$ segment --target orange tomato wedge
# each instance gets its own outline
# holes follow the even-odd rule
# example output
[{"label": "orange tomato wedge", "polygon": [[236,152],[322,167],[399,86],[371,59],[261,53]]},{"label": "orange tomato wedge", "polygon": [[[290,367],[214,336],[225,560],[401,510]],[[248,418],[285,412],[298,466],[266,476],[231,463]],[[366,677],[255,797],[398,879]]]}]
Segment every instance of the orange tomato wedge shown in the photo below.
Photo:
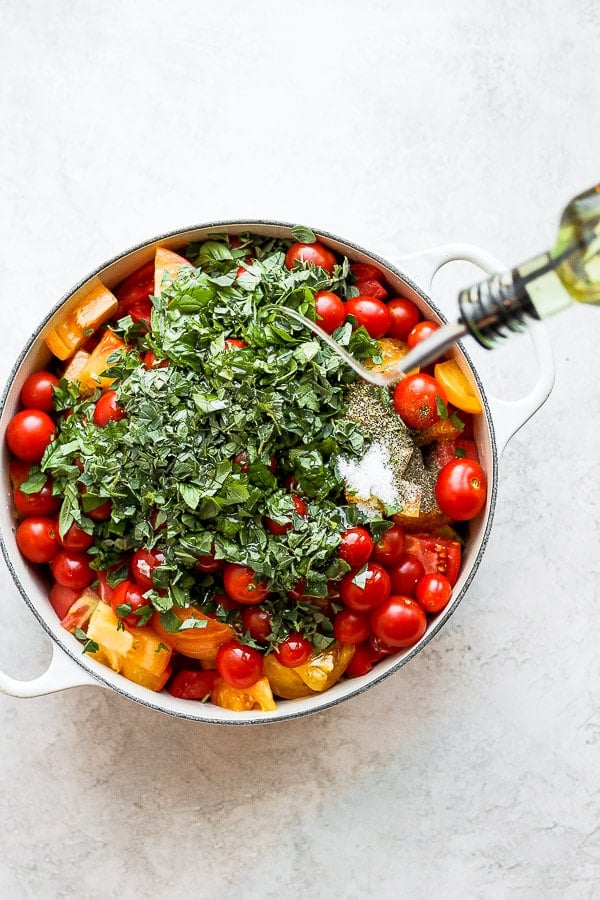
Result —
[{"label": "orange tomato wedge", "polygon": [[164,628],[158,612],[152,617],[152,627],[165,643],[183,655],[195,659],[213,661],[218,647],[235,637],[232,629],[225,623],[212,618],[195,609],[187,608],[173,607],[171,611],[183,622],[193,618],[206,623],[203,627],[194,627],[175,632],[170,632]]},{"label": "orange tomato wedge", "polygon": [[435,379],[445,391],[449,402],[457,408],[467,413],[478,414],[482,412],[482,406],[475,392],[474,388],[456,361],[452,359],[436,364],[434,370]]},{"label": "orange tomato wedge", "polygon": [[154,296],[160,296],[162,285],[175,280],[181,268],[191,268],[191,264],[188,260],[176,253],[166,248],[157,247],[155,255]]},{"label": "orange tomato wedge", "polygon": [[74,365],[76,359],[73,356],[72,367],[68,378],[69,367],[65,372],[65,377],[74,381],[79,382],[80,392],[90,392],[99,387],[105,390],[111,385],[114,379],[106,375],[100,374],[108,368],[108,358],[115,351],[128,349],[121,338],[110,329],[106,328],[101,335],[98,343],[90,355],[82,359],[83,364],[79,367]]},{"label": "orange tomato wedge", "polygon": [[83,299],[67,312],[54,328],[49,331],[45,339],[48,347],[55,356],[62,360],[68,359],[87,339],[100,325],[106,321],[116,312],[118,303],[117,299],[102,283],[97,282]]}]

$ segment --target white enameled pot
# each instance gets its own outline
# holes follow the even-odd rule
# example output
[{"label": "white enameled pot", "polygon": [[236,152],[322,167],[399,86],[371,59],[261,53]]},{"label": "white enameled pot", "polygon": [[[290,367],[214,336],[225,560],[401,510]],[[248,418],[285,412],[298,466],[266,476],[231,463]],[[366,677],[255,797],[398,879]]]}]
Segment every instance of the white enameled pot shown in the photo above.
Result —
[{"label": "white enameled pot", "polygon": [[[488,495],[485,509],[470,525],[470,537],[464,553],[461,572],[449,605],[431,621],[425,634],[416,645],[381,661],[371,672],[360,678],[343,680],[322,694],[291,701],[279,701],[276,712],[234,712],[208,704],[177,699],[164,692],[156,694],[129,681],[82,652],[81,644],[61,627],[47,596],[47,585],[38,568],[27,563],[17,550],[8,472],[8,454],[4,438],[7,424],[18,409],[20,389],[29,374],[48,365],[51,358],[43,339],[59,318],[86,293],[91,280],[99,278],[109,289],[153,257],[157,245],[176,250],[215,234],[248,232],[285,239],[291,238],[291,225],[266,221],[216,222],[162,235],[127,251],[103,265],[79,283],[56,304],[30,338],[16,362],[2,397],[0,408],[0,467],[3,499],[0,508],[0,540],[4,557],[18,590],[52,641],[53,656],[46,672],[31,681],[22,681],[0,672],[0,690],[16,697],[31,697],[89,684],[112,690],[143,705],[181,718],[219,724],[245,725],[285,720],[322,710],[358,694],[395,672],[424,648],[449,618],[466,592],[479,565],[490,533],[497,492],[499,457],[510,438],[544,402],[552,389],[554,378],[553,358],[544,326],[534,322],[529,329],[537,365],[536,382],[526,397],[508,402],[488,395],[474,366],[460,345],[453,350],[456,359],[475,385],[485,413],[477,418],[475,437],[488,480]],[[317,238],[337,253],[348,256],[352,261],[372,263],[380,268],[394,291],[413,300],[427,318],[442,322],[446,320],[428,296],[434,274],[446,263],[466,259],[488,273],[506,268],[489,254],[471,245],[454,244],[396,260],[394,264],[345,240],[316,230]]]}]

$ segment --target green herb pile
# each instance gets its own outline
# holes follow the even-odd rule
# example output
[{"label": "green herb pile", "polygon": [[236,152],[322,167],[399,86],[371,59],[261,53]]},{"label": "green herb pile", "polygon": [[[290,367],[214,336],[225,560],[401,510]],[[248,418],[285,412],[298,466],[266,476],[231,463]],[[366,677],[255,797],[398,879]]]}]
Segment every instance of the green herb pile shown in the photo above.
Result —
[{"label": "green herb pile", "polygon": [[[60,418],[57,440],[47,449],[41,468],[53,477],[55,489],[63,498],[58,527],[63,534],[74,520],[94,534],[93,565],[99,572],[111,569],[112,584],[126,577],[126,559],[134,549],[160,547],[167,561],[154,572],[155,589],[146,594],[168,629],[175,630],[179,622],[169,609],[193,603],[223,618],[229,617],[217,598],[222,589],[219,575],[204,575],[193,568],[200,554],[252,567],[258,581],[268,579],[271,593],[262,605],[272,615],[272,644],[293,630],[303,631],[318,648],[331,642],[331,625],[316,601],[292,602],[286,594],[304,579],[304,594],[314,598],[326,597],[330,579],[339,579],[349,567],[336,556],[342,530],[362,519],[355,506],[346,505],[333,461],[337,454],[356,459],[363,453],[365,437],[358,426],[345,418],[345,388],[355,376],[329,348],[276,308],[286,304],[314,320],[316,291],[333,290],[345,299],[355,293],[346,259],[331,274],[311,265],[285,268],[285,252],[290,242],[245,234],[233,247],[227,236],[216,236],[185,251],[191,264],[154,299],[150,332],[126,317],[114,328],[134,350],[109,358],[118,401],[127,416],[102,428],[92,423],[93,407],[100,393],[81,399],[75,387],[62,381],[56,396],[56,409],[72,412]],[[334,336],[359,359],[376,356],[376,346],[363,327],[355,330],[348,321]],[[308,517],[297,515],[285,479],[292,475],[308,507]],[[110,499],[113,507],[110,520],[94,524],[86,513]],[[264,516],[294,527],[282,536],[269,534]],[[169,366],[146,370],[140,357],[149,350]],[[226,346],[228,338],[246,341],[246,347]],[[243,466],[233,460],[244,453]]]}]

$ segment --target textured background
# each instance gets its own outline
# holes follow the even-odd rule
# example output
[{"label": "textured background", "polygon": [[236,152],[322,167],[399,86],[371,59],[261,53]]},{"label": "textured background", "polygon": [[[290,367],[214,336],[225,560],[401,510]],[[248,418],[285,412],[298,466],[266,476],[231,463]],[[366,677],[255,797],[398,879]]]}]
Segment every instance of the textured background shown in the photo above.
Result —
[{"label": "textured background", "polygon": [[[0,893],[3,898],[342,898],[600,898],[600,711],[597,433],[600,407],[597,367],[600,312],[576,309],[549,323],[558,381],[549,401],[516,437],[504,454],[493,537],[471,590],[442,634],[400,674],[340,708],[304,720],[250,729],[195,725],[161,716],[99,689],[86,688],[34,700],[1,697]],[[331,230],[390,257],[448,241],[469,240],[513,264],[552,244],[559,210],[571,196],[599,180],[600,9],[593,0],[345,2],[170,3],[0,0],[0,348],[0,374],[4,381],[21,345],[49,306],[90,269],[127,246],[165,230],[226,217],[280,218]],[[14,675],[29,677],[43,671],[51,652],[46,639],[2,570],[0,664]],[[534,375],[529,343],[525,338],[480,360],[487,385],[509,397],[523,391]],[[456,266],[438,279],[435,294],[448,300],[472,272]]]}]

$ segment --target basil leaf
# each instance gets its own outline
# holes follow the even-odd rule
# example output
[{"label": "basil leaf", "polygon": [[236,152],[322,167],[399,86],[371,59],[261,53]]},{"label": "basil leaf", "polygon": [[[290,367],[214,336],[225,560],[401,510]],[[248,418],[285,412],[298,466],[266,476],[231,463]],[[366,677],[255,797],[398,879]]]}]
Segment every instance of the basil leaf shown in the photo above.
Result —
[{"label": "basil leaf", "polygon": [[309,227],[298,225],[291,228],[291,233],[295,240],[301,243],[311,244],[316,242],[316,237],[313,231]]}]

